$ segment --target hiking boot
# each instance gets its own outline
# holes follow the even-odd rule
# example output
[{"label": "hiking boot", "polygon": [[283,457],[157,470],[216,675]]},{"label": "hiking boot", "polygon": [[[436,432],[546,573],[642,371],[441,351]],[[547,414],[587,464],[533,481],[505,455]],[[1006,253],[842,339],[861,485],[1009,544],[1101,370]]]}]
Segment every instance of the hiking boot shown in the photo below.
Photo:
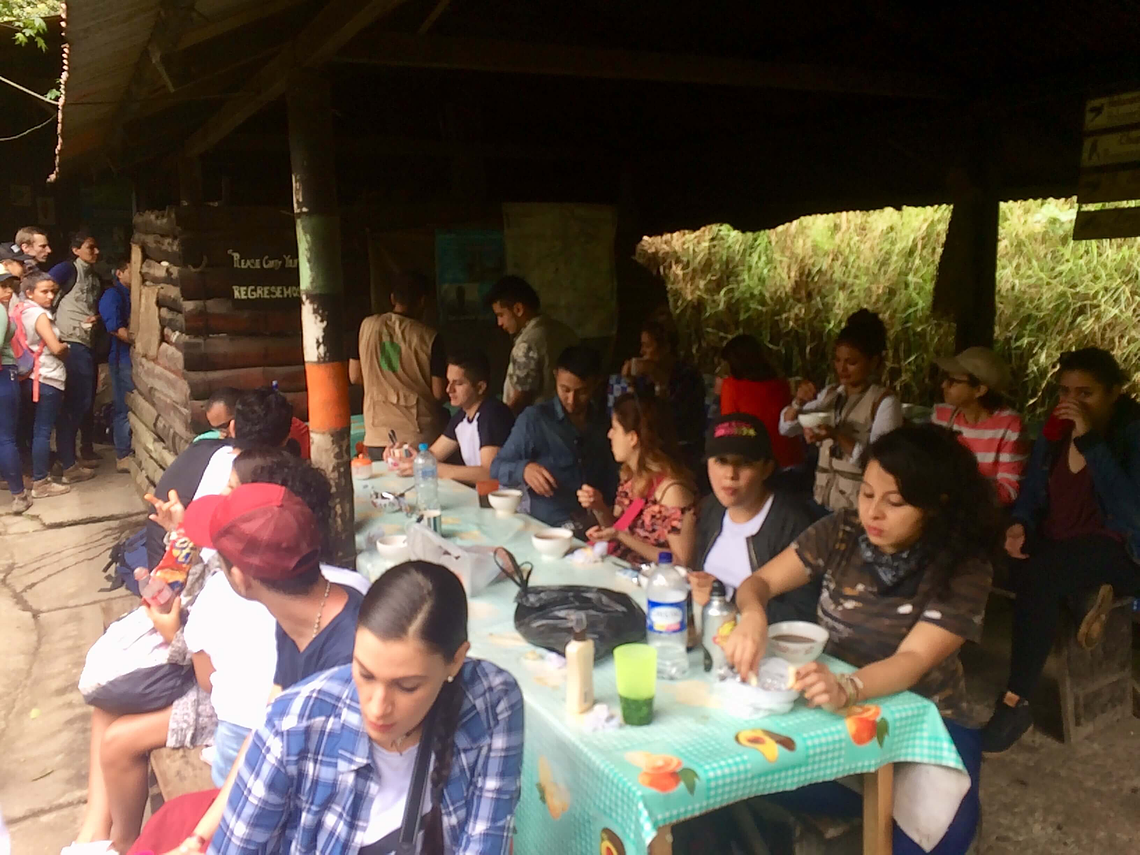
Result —
[{"label": "hiking boot", "polygon": [[72,467],[63,471],[61,476],[63,485],[68,485],[93,479],[96,473],[91,469],[83,467],[77,463]]},{"label": "hiking boot", "polygon": [[31,504],[31,499],[26,490],[17,495],[13,496],[12,503],[7,512],[14,515],[22,514],[30,508]]},{"label": "hiking boot", "polygon": [[66,494],[71,491],[69,486],[58,484],[48,479],[34,482],[31,495],[33,499],[49,498]]},{"label": "hiking boot", "polygon": [[1086,650],[1090,650],[1097,646],[1103,638],[1108,616],[1114,599],[1114,593],[1111,585],[1104,584],[1086,594],[1083,611],[1084,615],[1079,626],[1076,637],[1077,643]]},{"label": "hiking boot", "polygon": [[129,457],[125,457],[116,459],[116,473],[125,473],[129,474],[131,471],[129,464]]},{"label": "hiking boot", "polygon": [[1033,724],[1031,709],[1028,701],[1023,698],[1017,700],[1016,705],[1010,706],[1002,697],[996,704],[994,714],[981,731],[981,750],[985,753],[1001,753],[1012,747]]}]

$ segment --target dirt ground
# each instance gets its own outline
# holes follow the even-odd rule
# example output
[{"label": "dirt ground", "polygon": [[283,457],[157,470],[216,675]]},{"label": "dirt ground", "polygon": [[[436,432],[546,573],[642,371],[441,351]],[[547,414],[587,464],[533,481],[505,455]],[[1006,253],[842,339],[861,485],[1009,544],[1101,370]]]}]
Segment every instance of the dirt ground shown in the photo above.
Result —
[{"label": "dirt ground", "polygon": [[[89,715],[75,687],[87,649],[102,631],[99,603],[117,595],[97,593],[103,582],[100,572],[112,543],[141,523],[144,508],[125,477],[108,472],[110,455],[102,475],[67,496],[37,503],[25,517],[0,516],[0,650],[0,783],[0,808],[11,832],[14,855],[54,855],[70,841],[79,824],[86,786]],[[1140,852],[1140,721],[1134,718],[1083,743],[1067,747],[1043,731],[1059,722],[1055,697],[1050,704],[1047,693],[1037,708],[1041,724],[1008,753],[987,759],[983,771],[983,819],[981,852],[990,855],[1013,853],[1052,855]],[[994,599],[983,644],[965,651],[971,695],[982,708],[989,708],[1000,691],[1007,665],[1009,605]],[[0,515],[10,499],[0,496]]]}]

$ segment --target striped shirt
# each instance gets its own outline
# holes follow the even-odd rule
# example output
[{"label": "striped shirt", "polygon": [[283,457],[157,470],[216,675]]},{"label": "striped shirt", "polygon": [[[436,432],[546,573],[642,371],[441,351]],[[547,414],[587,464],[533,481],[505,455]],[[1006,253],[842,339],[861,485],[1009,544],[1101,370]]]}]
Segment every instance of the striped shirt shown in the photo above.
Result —
[{"label": "striped shirt", "polygon": [[[350,664],[317,675],[280,695],[269,708],[265,724],[256,730],[225,809],[221,824],[210,845],[210,855],[278,855],[355,855],[362,846],[369,822],[371,805],[380,790]],[[450,774],[442,793],[442,823],[446,851],[452,855],[506,855],[509,850],[515,809],[519,798],[523,747],[523,696],[513,676],[493,664],[479,660],[467,660],[459,675],[465,695],[460,713]]]},{"label": "striped shirt", "polygon": [[979,471],[995,483],[999,498],[1003,505],[1011,505],[1017,497],[1028,456],[1028,448],[1023,439],[1024,428],[1020,415],[1009,409],[999,409],[988,418],[974,424],[968,423],[964,415],[949,404],[937,404],[934,409],[932,420],[934,424],[949,428],[959,434],[959,439],[977,458]]}]

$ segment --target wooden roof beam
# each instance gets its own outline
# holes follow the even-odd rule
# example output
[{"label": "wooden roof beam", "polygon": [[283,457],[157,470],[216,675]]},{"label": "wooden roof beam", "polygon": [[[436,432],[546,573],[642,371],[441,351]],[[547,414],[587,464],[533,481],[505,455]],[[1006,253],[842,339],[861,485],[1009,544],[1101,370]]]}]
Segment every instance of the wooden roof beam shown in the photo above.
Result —
[{"label": "wooden roof beam", "polygon": [[294,68],[319,65],[331,58],[339,49],[363,29],[401,4],[406,0],[331,0],[277,55],[249,80],[233,98],[187,139],[184,151],[185,156],[196,156],[210,148],[266,105],[284,93],[289,72]]},{"label": "wooden roof beam", "polygon": [[193,27],[183,35],[177,46],[177,51],[216,38],[232,31],[272,16],[298,5],[308,0],[264,0],[266,1],[242,8],[236,13],[217,20],[207,20]]},{"label": "wooden roof beam", "polygon": [[953,99],[961,97],[961,87],[956,82],[907,70],[896,73],[865,69],[728,58],[448,37],[421,37],[381,31],[341,49],[333,59],[338,62],[367,65],[541,75],[775,89],[925,99]]}]

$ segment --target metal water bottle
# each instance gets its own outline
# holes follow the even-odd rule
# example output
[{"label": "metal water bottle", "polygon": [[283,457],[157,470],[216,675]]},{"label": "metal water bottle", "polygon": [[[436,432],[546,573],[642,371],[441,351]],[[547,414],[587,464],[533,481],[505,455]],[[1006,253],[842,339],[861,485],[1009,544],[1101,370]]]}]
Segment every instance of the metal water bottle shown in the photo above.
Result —
[{"label": "metal water bottle", "polygon": [[[721,629],[728,624],[735,624],[737,613],[735,605],[727,599],[725,586],[717,579],[712,584],[710,598],[702,613],[702,638],[704,670],[713,673],[714,677],[721,678],[728,670],[727,660],[721,647],[716,642],[722,634]],[[727,631],[722,635],[727,636]]]}]

